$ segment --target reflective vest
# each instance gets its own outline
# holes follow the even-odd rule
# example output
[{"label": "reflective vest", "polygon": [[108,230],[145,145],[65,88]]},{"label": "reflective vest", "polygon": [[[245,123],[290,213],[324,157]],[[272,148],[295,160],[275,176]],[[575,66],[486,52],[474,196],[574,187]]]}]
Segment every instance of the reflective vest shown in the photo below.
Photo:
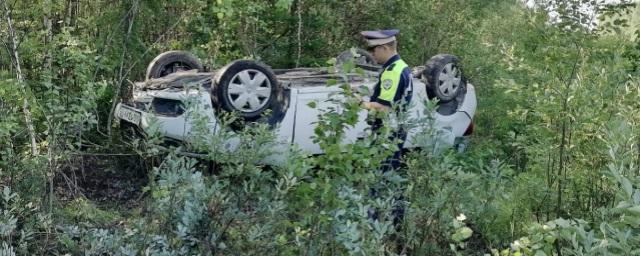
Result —
[{"label": "reflective vest", "polygon": [[[408,66],[402,59],[398,59],[387,67],[382,73],[380,77],[380,94],[378,98],[392,103],[394,102],[394,98],[398,89],[401,77],[403,70]],[[406,91],[410,88],[405,88]]]}]

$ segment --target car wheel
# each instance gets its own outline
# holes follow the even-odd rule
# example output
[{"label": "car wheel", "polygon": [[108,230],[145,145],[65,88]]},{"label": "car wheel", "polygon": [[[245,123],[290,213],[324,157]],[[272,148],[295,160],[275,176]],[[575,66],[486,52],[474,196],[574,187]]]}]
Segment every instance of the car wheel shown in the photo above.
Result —
[{"label": "car wheel", "polygon": [[349,61],[353,61],[354,64],[361,66],[378,68],[380,67],[373,57],[370,53],[363,49],[357,48],[353,48],[355,49],[351,49],[341,52],[336,58],[336,66],[340,66]]},{"label": "car wheel", "polygon": [[192,54],[188,52],[184,51],[169,51],[161,54],[156,57],[149,65],[145,76],[146,80],[163,77],[172,73],[182,71],[193,70],[204,71],[203,66],[199,59]]},{"label": "car wheel", "polygon": [[430,97],[433,96],[437,97],[442,102],[448,102],[455,99],[460,91],[463,91],[462,87],[466,86],[466,82],[458,63],[458,59],[456,56],[448,54],[438,54],[430,59],[426,64],[422,75],[426,85],[427,92]]},{"label": "car wheel", "polygon": [[[219,107],[230,112],[237,112],[246,121],[257,121],[262,117],[266,117],[266,121],[272,125],[282,120],[285,111],[288,104],[288,93],[279,84],[273,72],[269,67],[254,61],[246,60],[237,60],[229,64],[217,71],[215,79],[214,92],[212,95],[216,95],[214,102]],[[270,112],[268,116],[264,116],[265,112]]]}]

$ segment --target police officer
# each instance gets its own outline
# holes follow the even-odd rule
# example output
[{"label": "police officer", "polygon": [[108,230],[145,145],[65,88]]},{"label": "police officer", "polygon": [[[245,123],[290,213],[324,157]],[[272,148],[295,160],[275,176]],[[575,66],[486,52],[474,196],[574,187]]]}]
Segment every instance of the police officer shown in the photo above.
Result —
[{"label": "police officer", "polygon": [[[367,44],[367,49],[378,63],[381,64],[383,69],[379,76],[379,80],[375,86],[373,94],[368,102],[363,102],[362,107],[371,111],[389,112],[393,109],[400,114],[407,108],[411,100],[412,92],[412,77],[410,68],[400,57],[397,51],[397,43],[396,36],[400,30],[394,29],[389,30],[365,31],[360,32]],[[406,138],[406,132],[401,128],[394,133],[392,139],[400,139],[399,149],[388,159],[383,164],[382,170],[385,172],[391,169],[397,169],[400,164],[400,157],[403,149],[403,145]],[[372,130],[377,133],[382,125],[382,120],[376,119],[372,125]]]},{"label": "police officer", "polygon": [[[412,79],[411,70],[407,64],[401,59],[397,51],[397,41],[395,36],[398,34],[399,30],[393,29],[392,30],[362,31],[361,34],[367,43],[367,49],[378,63],[382,65],[382,70],[369,102],[362,102],[362,107],[374,112],[387,112],[396,111],[400,116],[408,106],[411,100],[412,92]],[[406,133],[400,125],[398,130],[393,132],[391,139],[399,139],[398,150],[391,156],[382,163],[382,172],[399,169],[400,163],[400,159],[403,149],[403,145],[406,138]],[[395,204],[392,211],[394,227],[399,230],[404,214],[404,201],[402,195],[397,195]],[[376,119],[372,125],[372,129],[377,135],[382,127],[382,120]],[[378,212],[374,209],[369,209],[369,218],[374,219],[378,219]],[[377,189],[373,188],[370,192],[373,197],[377,197],[378,193]]]}]

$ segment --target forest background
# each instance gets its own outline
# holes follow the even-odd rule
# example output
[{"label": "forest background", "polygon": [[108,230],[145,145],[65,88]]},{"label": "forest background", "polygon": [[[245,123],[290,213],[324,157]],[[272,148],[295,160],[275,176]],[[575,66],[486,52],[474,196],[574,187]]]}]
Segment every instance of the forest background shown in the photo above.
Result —
[{"label": "forest background", "polygon": [[[88,254],[93,255],[259,254],[310,255],[356,254],[463,255],[640,255],[640,59],[640,8],[631,3],[608,5],[586,0],[544,1],[489,0],[393,1],[276,0],[264,1],[228,0],[110,0],[0,0],[0,177],[0,255]],[[341,51],[361,45],[357,32],[381,28],[400,28],[400,53],[411,66],[421,65],[438,52],[459,55],[467,77],[476,87],[479,104],[474,121],[476,129],[466,154],[421,151],[408,154],[403,172],[384,178],[372,172],[374,150],[357,144],[346,155],[336,151],[317,158],[295,153],[284,167],[265,168],[255,163],[264,152],[247,146],[230,157],[212,149],[209,156],[220,164],[217,174],[206,174],[207,164],[170,152],[161,152],[152,140],[133,146],[120,138],[118,124],[111,121],[113,105],[130,89],[130,81],[142,80],[147,63],[161,52],[178,49],[191,51],[213,69],[239,58],[257,59],[276,68],[329,66],[326,62]],[[409,202],[402,228],[395,230],[387,217],[375,222],[367,217],[367,208],[390,209],[394,196],[386,191],[376,200],[367,195],[380,178],[388,179],[389,187],[405,187],[404,199]],[[245,142],[271,140],[268,128],[254,127],[241,134]],[[328,113],[320,124],[339,135],[343,116]],[[329,133],[319,133],[318,140],[330,143]],[[202,137],[212,143],[221,138]],[[591,2],[592,11],[582,8]]]}]

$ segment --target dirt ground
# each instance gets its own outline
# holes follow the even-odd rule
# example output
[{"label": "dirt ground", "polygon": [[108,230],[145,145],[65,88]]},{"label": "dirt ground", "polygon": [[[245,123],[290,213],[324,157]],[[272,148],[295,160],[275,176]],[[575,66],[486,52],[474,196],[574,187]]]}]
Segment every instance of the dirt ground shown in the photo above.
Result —
[{"label": "dirt ground", "polygon": [[57,198],[63,201],[69,201],[79,197],[83,197],[97,204],[115,204],[125,208],[132,208],[138,206],[143,195],[142,189],[148,183],[148,164],[140,156],[124,154],[86,154],[76,156],[65,165],[56,175],[54,183]]}]

